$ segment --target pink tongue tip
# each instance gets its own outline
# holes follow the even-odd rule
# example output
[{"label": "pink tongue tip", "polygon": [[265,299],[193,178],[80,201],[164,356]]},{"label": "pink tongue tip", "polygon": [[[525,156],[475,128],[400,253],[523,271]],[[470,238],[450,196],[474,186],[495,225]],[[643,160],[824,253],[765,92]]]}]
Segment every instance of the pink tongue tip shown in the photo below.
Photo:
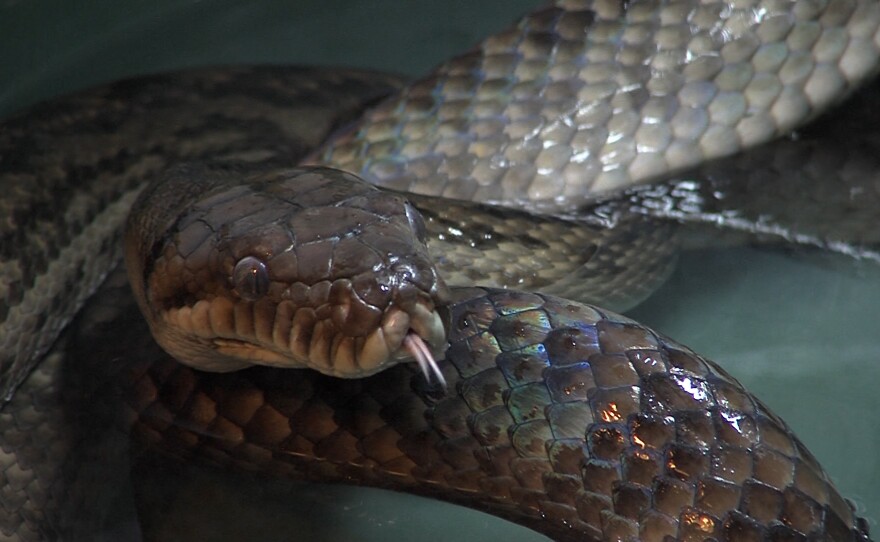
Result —
[{"label": "pink tongue tip", "polygon": [[447,384],[443,375],[429,348],[423,339],[416,333],[411,331],[404,337],[403,344],[407,351],[414,357],[425,377],[430,383],[432,376],[445,388]]}]

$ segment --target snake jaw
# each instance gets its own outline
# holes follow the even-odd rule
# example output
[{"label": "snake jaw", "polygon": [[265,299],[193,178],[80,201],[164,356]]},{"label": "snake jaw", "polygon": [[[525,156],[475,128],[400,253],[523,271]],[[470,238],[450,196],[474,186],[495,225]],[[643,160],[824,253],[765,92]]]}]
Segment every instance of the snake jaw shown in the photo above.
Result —
[{"label": "snake jaw", "polygon": [[317,318],[315,310],[308,308],[293,310],[288,302],[283,302],[271,310],[262,305],[243,300],[234,301],[227,298],[217,298],[211,301],[201,300],[194,305],[167,310],[160,319],[163,324],[154,328],[154,334],[163,347],[174,352],[179,360],[198,369],[219,372],[237,370],[250,365],[260,365],[294,368],[308,367],[328,375],[345,378],[357,378],[371,375],[397,363],[416,360],[429,382],[433,379],[445,386],[445,380],[436,361],[446,348],[446,334],[442,319],[432,303],[410,303],[405,309],[394,305],[386,311],[381,324],[364,336],[352,336],[336,327],[331,318]]}]

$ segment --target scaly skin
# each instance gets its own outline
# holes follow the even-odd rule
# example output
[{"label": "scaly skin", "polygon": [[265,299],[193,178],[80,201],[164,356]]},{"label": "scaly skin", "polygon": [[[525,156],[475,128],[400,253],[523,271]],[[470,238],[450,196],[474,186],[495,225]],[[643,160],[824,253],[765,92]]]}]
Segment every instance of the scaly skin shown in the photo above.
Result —
[{"label": "scaly skin", "polygon": [[422,494],[474,507],[518,522],[560,541],[607,540],[636,537],[642,540],[713,538],[720,540],[773,540],[786,539],[867,540],[866,528],[788,426],[716,364],[626,318],[595,307],[533,294],[473,288],[456,290],[449,310],[450,346],[442,366],[449,390],[428,385],[417,369],[406,364],[365,379],[339,381],[313,372],[257,368],[230,374],[197,373],[167,357],[144,332],[146,327],[121,280],[85,313],[68,360],[88,376],[89,384],[112,382],[104,393],[128,406],[123,426],[131,424],[138,439],[177,457],[300,479],[354,483]]},{"label": "scaly skin", "polygon": [[[595,36],[604,33],[594,27],[589,27],[592,32],[581,34],[583,24],[602,19],[605,15],[618,16],[618,7],[622,5],[613,2],[597,2],[588,4],[578,2],[560,2],[561,7],[572,11],[562,12],[547,11],[533,16],[521,26],[524,34],[506,33],[488,41],[482,49],[493,68],[502,68],[497,85],[509,85],[510,90],[525,90],[526,102],[521,104],[514,103],[514,107],[508,111],[525,113],[521,119],[512,114],[506,118],[522,121],[513,128],[514,137],[521,137],[519,142],[495,141],[486,145],[467,145],[463,154],[447,153],[463,147],[454,141],[441,141],[427,144],[414,140],[405,140],[399,147],[405,152],[427,146],[444,151],[432,156],[428,163],[415,159],[407,163],[403,170],[428,169],[447,177],[458,177],[460,171],[487,172],[490,177],[499,175],[500,189],[475,189],[472,183],[464,189],[450,188],[456,185],[442,183],[431,185],[429,192],[461,197],[474,194],[478,199],[495,201],[509,188],[526,188],[529,199],[515,195],[509,204],[513,206],[530,207],[532,200],[538,200],[536,207],[545,208],[580,209],[585,195],[594,189],[605,190],[619,186],[618,181],[624,183],[641,178],[638,175],[630,175],[644,171],[660,171],[645,166],[666,161],[667,170],[690,164],[690,158],[681,158],[689,154],[675,151],[659,157],[659,150],[678,150],[682,146],[702,150],[708,157],[721,155],[733,150],[737,143],[753,141],[743,134],[760,134],[756,141],[769,137],[795,123],[792,112],[802,113],[805,118],[816,114],[823,105],[832,100],[837,90],[845,90],[874,68],[871,66],[873,57],[876,57],[877,4],[871,1],[849,4],[844,2],[830,4],[835,10],[842,6],[845,9],[818,16],[822,24],[829,23],[835,28],[827,35],[820,33],[817,37],[808,23],[803,28],[796,24],[769,24],[784,40],[787,46],[796,47],[807,44],[809,59],[806,64],[796,62],[786,70],[783,62],[776,76],[780,86],[771,103],[765,103],[771,118],[759,117],[755,121],[750,115],[744,115],[743,98],[749,105],[754,101],[763,102],[769,96],[760,92],[753,99],[748,98],[750,85],[744,84],[744,89],[724,86],[731,81],[736,82],[738,67],[730,67],[740,63],[737,58],[730,59],[734,64],[722,66],[703,64],[705,70],[700,68],[693,69],[709,79],[702,79],[710,87],[710,92],[702,93],[705,87],[701,85],[690,93],[686,92],[687,85],[679,86],[674,80],[672,95],[682,100],[682,96],[696,97],[699,107],[687,115],[699,116],[699,108],[705,105],[703,98],[709,99],[725,94],[720,102],[707,109],[710,118],[715,110],[721,116],[722,126],[685,122],[678,127],[686,131],[689,126],[703,126],[705,131],[686,133],[690,140],[683,142],[668,139],[662,134],[645,127],[658,119],[660,124],[668,123],[676,126],[676,113],[694,104],[679,101],[668,118],[665,111],[645,121],[624,122],[630,118],[628,113],[618,115],[614,99],[635,102],[635,108],[653,111],[651,98],[660,98],[661,103],[667,95],[652,96],[649,81],[642,80],[643,87],[635,83],[630,85],[629,72],[644,72],[641,66],[663,67],[664,61],[670,61],[673,65],[678,57],[686,54],[680,48],[676,54],[662,53],[657,55],[653,44],[644,47],[632,44],[665,43],[663,40],[641,41],[644,31],[652,25],[637,25],[619,42],[609,42],[613,49],[615,43],[622,43],[620,50],[614,49],[613,57],[625,68],[622,72],[623,84],[614,79],[611,86],[621,91],[608,93],[605,86],[597,89],[588,86],[556,84],[552,77],[568,70],[571,73],[573,64],[564,62],[570,59],[566,54],[578,50],[578,41],[584,35]],[[25,353],[21,366],[11,367],[4,358],[5,371],[11,371],[13,384],[6,383],[8,392],[26,372],[26,369],[36,363],[82,301],[110,268],[113,260],[112,245],[115,231],[114,226],[123,214],[130,194],[137,192],[137,182],[166,163],[166,159],[173,154],[168,148],[157,147],[148,132],[135,132],[108,144],[106,140],[91,148],[110,152],[109,159],[103,161],[94,153],[81,151],[89,148],[88,142],[101,139],[88,131],[71,133],[69,124],[64,124],[71,119],[63,114],[63,109],[44,108],[46,130],[33,132],[34,125],[30,123],[35,119],[28,117],[22,122],[20,131],[4,130],[3,134],[24,134],[20,140],[29,143],[30,152],[3,153],[3,168],[13,172],[3,179],[5,192],[3,201],[9,211],[6,215],[3,250],[2,313],[5,321],[9,315],[13,314],[11,321],[16,323],[1,330],[6,352]],[[737,500],[737,506],[752,514],[761,514],[755,510],[782,510],[793,527],[795,525],[808,530],[809,525],[803,523],[806,516],[791,511],[804,503],[790,504],[793,498],[800,497],[802,492],[812,495],[818,501],[828,500],[827,509],[833,512],[823,513],[817,528],[827,529],[829,532],[842,533],[846,528],[840,529],[840,520],[854,529],[849,535],[861,536],[859,523],[851,522],[845,504],[830,493],[822,476],[817,475],[820,481],[814,484],[795,479],[791,484],[780,480],[778,489],[785,489],[780,495],[772,491],[761,493],[760,498],[752,493],[764,491],[764,485],[747,484],[747,491],[738,495],[744,499]],[[434,79],[416,85],[410,91],[406,91],[404,99],[408,105],[399,110],[425,112],[420,109],[438,80],[442,89],[451,92],[451,103],[447,108],[437,107],[440,117],[448,111],[477,111],[479,108],[470,108],[456,100],[462,87],[471,87],[476,82],[482,85],[487,79],[473,78],[473,72],[461,73],[462,67],[475,60],[472,56],[448,64]],[[757,471],[758,461],[753,459],[759,454],[759,446],[764,443],[774,450],[787,452],[789,456],[796,454],[798,459],[780,460],[780,464],[810,465],[799,471],[797,466],[774,473],[793,472],[796,479],[799,473],[815,471],[807,453],[801,452],[786,432],[778,441],[771,436],[776,434],[772,428],[782,427],[774,420],[766,431],[758,427],[756,447],[736,451],[731,455],[744,454],[752,458],[750,465]],[[548,502],[546,506],[554,510],[550,515],[585,522],[597,519],[589,514],[596,509],[589,506],[608,506],[608,498],[601,498],[602,491],[609,489],[607,484],[591,485],[602,481],[601,475],[580,478],[583,485],[577,490],[588,496],[574,500],[577,518],[566,511],[566,504],[571,508],[571,500],[559,508]],[[754,528],[761,531],[738,513],[727,511],[723,515],[729,519],[717,522],[713,518],[702,518],[682,511],[675,517],[691,526],[723,529],[719,533],[735,540],[744,532],[748,533]],[[598,129],[603,136],[583,141],[586,133],[593,133],[597,126],[590,118],[587,123],[581,124],[579,115],[568,116],[581,92],[607,99],[594,109],[597,116],[612,124]],[[250,145],[238,146],[234,128],[231,133],[221,128],[219,136],[216,132],[206,132],[202,123],[196,123],[195,130],[201,134],[208,134],[208,139],[218,139],[220,150],[254,159]],[[581,175],[590,170],[590,166],[581,167],[583,163],[578,163],[571,173],[557,178],[542,171],[561,166],[564,170],[567,163],[561,159],[566,156],[589,154],[603,166],[595,177]],[[23,513],[20,517],[16,511],[11,516],[20,520],[9,529],[14,537],[19,526],[30,526],[35,523],[38,527],[26,532],[51,533],[59,525],[51,520],[52,514],[45,514],[45,519],[31,512]],[[118,113],[123,118],[130,104],[124,100],[114,102],[108,101],[102,92],[83,95],[86,99],[97,98],[92,107],[84,107],[84,110],[109,114],[110,124],[113,124],[113,115]],[[591,529],[607,530],[611,537],[619,533],[632,533],[633,524],[615,519],[616,512],[598,514],[600,524],[593,523],[592,527],[576,524],[579,530],[592,532]],[[60,182],[62,187],[77,186],[77,183],[91,181],[94,177],[109,182],[107,185],[113,194],[87,194],[78,185],[76,197],[68,198],[63,191],[54,188],[52,183]],[[27,422],[35,420],[33,414],[41,409],[35,395],[23,396],[23,401],[30,397],[32,408],[26,402],[21,409],[11,409],[5,422],[14,426],[27,425]],[[699,46],[703,37],[712,42],[713,36],[729,36],[726,32],[712,32],[718,12],[708,9],[709,18],[701,17],[697,12],[690,20],[695,21],[695,28],[704,33],[692,37]],[[7,488],[53,486],[54,482],[36,478],[34,484],[22,483],[26,479],[19,474],[32,471],[27,467],[11,467],[5,470]],[[380,142],[387,141],[389,133],[396,134],[397,131],[383,132],[391,124],[384,117],[394,106],[377,109],[370,120],[377,129],[360,131],[367,135],[378,134]],[[588,452],[609,452],[594,440],[590,440],[595,433],[590,425],[581,428],[587,446],[581,450]],[[750,400],[743,401],[746,414],[754,419],[757,426],[762,420],[773,420]],[[536,62],[530,56],[551,53],[558,60],[562,51],[562,64],[555,66],[554,70],[545,70],[541,59]],[[659,483],[673,475],[680,478],[677,468],[680,462],[660,462]],[[18,457],[16,447],[22,441],[11,428],[3,434],[9,435],[6,445],[12,452],[7,452],[13,461]],[[742,55],[745,50],[752,53],[762,49],[758,46],[750,50],[750,37],[729,47],[734,57]],[[435,131],[428,129],[429,134],[445,134],[449,125],[444,125],[437,117],[418,118],[434,128],[441,128]],[[704,451],[698,447],[688,459],[694,461],[693,465],[700,466],[700,457],[710,457],[713,446],[722,446],[717,440]],[[397,179],[390,185],[402,187],[400,179],[408,179],[406,182],[411,189],[417,189],[417,185],[430,183],[407,175],[392,178]],[[518,71],[506,72],[506,58],[515,60],[522,58],[512,53],[522,53],[526,61]],[[72,284],[81,293],[70,298],[72,301],[56,302],[56,292],[69,291]],[[49,284],[55,284],[55,291],[43,299],[41,306],[31,293],[39,289],[45,292]],[[633,4],[626,16],[631,18],[647,14],[645,4]],[[639,375],[638,392],[651,394],[651,379]],[[41,160],[35,149],[53,149],[61,152],[52,159]],[[41,204],[33,204],[38,199],[34,194],[40,194],[40,190],[30,193],[35,183],[45,183],[43,195],[48,194]],[[602,465],[609,474],[620,466],[614,464],[613,457],[605,453]],[[625,159],[617,166],[605,171],[606,160],[601,157],[620,156]],[[187,157],[201,158],[200,152],[188,152],[186,145],[174,147],[185,160]],[[67,310],[61,311],[62,316],[47,317],[46,308],[66,304]],[[465,130],[473,130],[479,136],[487,124],[478,122],[462,125]],[[717,409],[716,382],[710,377],[712,386],[707,389],[714,402],[707,407]],[[618,442],[633,444],[635,431],[619,431],[622,440]],[[634,340],[654,335],[646,331],[631,331],[625,335]],[[81,119],[87,128],[104,128],[94,117]],[[854,32],[841,44],[835,40],[842,29],[853,29]],[[639,488],[631,488],[636,500],[617,499],[624,504],[639,502],[639,495],[645,496]],[[702,471],[685,472],[685,480],[679,480],[685,485],[696,482],[694,477]],[[800,15],[819,4],[799,4],[795,10]],[[95,241],[89,229],[101,229],[110,232]],[[506,155],[493,160],[491,155],[492,146],[497,145]],[[372,174],[389,170],[382,167],[364,166],[364,172]],[[530,506],[528,498],[519,501],[526,511],[526,518],[536,508]],[[358,152],[340,151],[338,156],[343,163]],[[675,39],[678,28],[665,29],[664,39]],[[589,177],[593,181],[569,186],[568,180]],[[792,97],[788,95],[795,92],[794,101],[775,101],[776,96]],[[591,6],[599,17],[577,12]],[[179,117],[169,113],[166,123],[174,126]],[[86,246],[73,240],[91,238],[94,246]],[[811,69],[808,75],[796,68],[808,65],[813,68],[820,66],[821,69]],[[268,115],[283,118],[278,108],[270,108]],[[485,167],[487,159],[489,164],[507,164],[499,170]],[[528,476],[517,478],[517,484],[536,481]],[[68,147],[57,144],[66,137],[75,143]],[[285,149],[274,149],[270,156],[285,155]],[[665,18],[648,15],[662,27]],[[582,470],[594,464],[585,455]],[[680,350],[673,346],[666,353],[670,364],[673,351]],[[757,500],[766,499],[767,506],[752,506]],[[550,100],[536,103],[535,97],[540,94]],[[682,421],[683,434],[690,434],[690,427]],[[598,412],[589,400],[591,416],[595,417]],[[518,451],[528,454],[531,450],[528,446],[521,446]],[[481,88],[492,94],[493,82]],[[830,50],[811,47],[814,45],[832,45]],[[382,158],[372,162],[381,166],[389,163]],[[797,510],[817,511],[808,504]],[[590,362],[591,367],[602,367],[602,361]],[[651,500],[652,506],[663,499],[657,495]],[[118,163],[116,168],[112,167],[115,159],[122,158],[121,166]],[[768,532],[775,533],[785,528],[776,526]],[[730,24],[736,26],[736,22],[744,19],[735,16]],[[745,90],[745,94],[737,99],[736,90]],[[129,147],[132,141],[143,143],[139,147]],[[433,112],[437,104],[429,103],[427,108]],[[701,28],[700,21],[708,21],[708,28]],[[12,497],[21,501],[20,494],[10,492]],[[549,303],[553,313],[560,308],[553,305],[554,302]],[[542,139],[535,139],[530,135],[537,132]],[[451,395],[450,400],[468,401]],[[583,73],[592,73],[593,65],[586,69]],[[424,126],[417,126],[414,130],[419,134]],[[564,501],[567,495],[554,493]],[[201,95],[195,94],[195,102],[200,102]],[[622,122],[621,129],[617,129],[615,122]],[[811,56],[813,51],[819,51],[817,58]],[[526,330],[515,325],[513,331]],[[217,114],[223,119],[226,109]],[[735,500],[727,493],[730,505]],[[598,347],[606,348],[598,338]],[[51,390],[52,382],[43,382]],[[571,481],[571,473],[562,482]],[[663,359],[663,367],[668,368],[667,360]],[[547,47],[548,43],[556,43],[556,47]],[[678,21],[681,12],[674,12]],[[371,142],[376,147],[388,147]],[[68,156],[67,160],[58,160],[57,158]],[[104,260],[99,260],[97,254],[103,255]],[[125,85],[115,87],[124,91]],[[575,121],[571,126],[564,121]],[[647,149],[647,154],[641,154],[642,149]],[[33,162],[28,162],[30,158],[38,157]],[[72,229],[75,237],[68,236]],[[670,449],[665,450],[678,458]],[[799,488],[788,490],[789,485]],[[589,494],[596,494],[600,496],[593,498]],[[627,510],[630,515],[634,514],[632,509]],[[119,346],[118,342],[107,346]],[[747,408],[750,403],[754,412]],[[575,505],[582,502],[581,509]],[[837,25],[852,22],[852,25]],[[633,136],[633,139],[618,136]],[[668,379],[675,380],[674,376],[668,376]],[[635,393],[630,383],[630,392]],[[45,472],[54,472],[50,467]],[[572,195],[573,203],[567,199]],[[679,488],[682,484],[671,484]],[[845,77],[854,76],[851,81]],[[460,359],[466,364],[466,357]],[[746,14],[754,13],[746,9]],[[517,97],[517,92],[509,94]],[[90,252],[90,250],[98,250],[97,253]],[[528,497],[527,493],[518,495]],[[774,508],[780,501],[782,505]],[[399,133],[409,134],[406,130]],[[31,500],[32,494],[26,493]],[[645,516],[655,517],[652,513]],[[527,314],[536,314],[533,310]],[[676,427],[676,439],[679,435]],[[641,442],[647,442],[639,436]],[[547,142],[546,146],[538,143]],[[75,161],[84,160],[83,164]],[[394,173],[396,168],[389,168]],[[582,476],[582,471],[575,471]],[[687,495],[687,488],[682,491]]]}]

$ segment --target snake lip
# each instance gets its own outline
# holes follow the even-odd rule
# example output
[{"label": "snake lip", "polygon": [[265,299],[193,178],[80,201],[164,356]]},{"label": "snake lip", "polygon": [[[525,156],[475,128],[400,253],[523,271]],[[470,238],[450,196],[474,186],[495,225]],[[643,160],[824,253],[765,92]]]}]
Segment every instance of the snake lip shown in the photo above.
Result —
[{"label": "snake lip", "polygon": [[[306,308],[296,311],[280,306],[264,316],[249,302],[219,298],[212,301],[202,300],[192,306],[168,310],[163,319],[167,324],[157,336],[163,346],[174,347],[185,354],[178,359],[198,369],[223,372],[254,365],[294,368],[309,367],[334,377],[357,378],[371,375],[398,363],[416,361],[427,379],[444,385],[445,379],[436,361],[445,352],[446,334],[442,318],[432,302],[424,300],[392,306],[385,311],[381,323],[370,332],[362,336],[352,336],[337,328],[330,320],[315,319],[315,311]],[[232,324],[233,314],[244,318],[250,325]],[[181,332],[189,333],[190,341],[181,340]]]}]

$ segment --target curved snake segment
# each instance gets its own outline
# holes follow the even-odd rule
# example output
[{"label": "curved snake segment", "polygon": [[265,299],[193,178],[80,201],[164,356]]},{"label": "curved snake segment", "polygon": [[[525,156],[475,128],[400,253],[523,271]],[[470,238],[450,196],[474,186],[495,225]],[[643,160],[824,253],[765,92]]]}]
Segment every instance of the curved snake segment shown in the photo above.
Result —
[{"label": "curved snake segment", "polygon": [[[429,204],[433,197],[408,194],[408,198],[418,207],[425,219],[429,250],[447,283],[451,285],[468,285],[477,283],[489,286],[540,292],[596,303],[616,311],[624,311],[644,300],[667,278],[675,264],[680,242],[676,224],[665,220],[656,220],[646,213],[587,211],[577,219],[543,216],[471,202],[449,200],[442,207]],[[464,264],[480,261],[479,268]],[[624,201],[617,197],[611,200],[617,203]],[[529,258],[519,257],[527,251]]]},{"label": "curved snake segment", "polygon": [[631,188],[624,194],[614,194],[588,205],[587,210],[607,216],[636,213],[649,217],[670,218],[691,223],[705,223],[787,242],[812,246],[875,262],[880,261],[880,240],[876,226],[876,210],[880,205],[880,141],[874,128],[880,124],[880,110],[875,106],[880,84],[876,80],[850,98],[845,104],[800,130],[793,136],[747,150],[734,156],[714,160],[683,173],[675,180]]},{"label": "curved snake segment", "polygon": [[[298,374],[266,367],[225,374],[200,374],[168,358],[149,338],[133,300],[119,293],[121,280],[100,299],[122,299],[89,307],[69,355],[93,380],[129,382],[132,387],[108,392],[126,406],[139,438],[180,458],[204,457],[221,466],[261,470],[299,479],[353,482],[422,494],[481,509],[513,520],[561,541],[638,537],[642,540],[682,539],[700,534],[722,540],[771,539],[805,533],[834,540],[867,540],[865,528],[814,459],[780,420],[716,364],[632,321],[594,307],[545,296],[484,289],[458,289],[450,309],[450,348],[443,368],[452,394],[428,384],[416,368],[403,364],[366,379],[339,381],[309,372]],[[105,336],[118,336],[122,341],[102,341]],[[109,305],[114,318],[101,317]]]},{"label": "curved snake segment", "polygon": [[[366,115],[345,140],[331,143],[321,154],[321,161],[357,174],[377,185],[429,195],[485,202],[550,213],[577,210],[590,196],[644,182],[768,141],[816,115],[875,71],[880,45],[880,7],[872,0],[858,0],[809,4],[794,2],[728,4],[724,2],[622,2],[615,0],[564,0],[524,18],[516,27],[485,40],[474,51],[451,60]],[[381,146],[381,155],[369,150]]]},{"label": "curved snake segment", "polygon": [[[137,431],[146,440],[228,464],[265,465],[290,475],[354,480],[436,494],[514,518],[560,540],[711,536],[717,539],[867,539],[867,531],[815,461],[782,423],[716,366],[662,336],[601,309],[536,295],[473,289],[450,308],[451,348],[441,368],[452,392],[443,394],[403,367],[330,390],[328,380],[311,374],[297,379],[264,369],[225,376],[205,376],[163,361],[135,373],[134,389],[122,395],[138,414]],[[673,170],[690,164],[687,149],[716,157],[757,134],[759,141],[807,117],[874,68],[879,8],[872,0],[793,3],[785,14],[719,4],[662,4],[570,1],[531,16],[515,30],[500,34],[380,107],[322,156],[395,188],[543,210],[580,210],[585,194],[640,177],[649,165]],[[360,107],[393,87],[393,80],[311,72],[330,81],[331,94],[318,96],[317,83],[296,84],[297,70],[231,70],[124,82],[64,100],[9,121],[0,132],[4,214],[0,343],[15,359],[1,358],[9,392],[118,258],[113,251],[122,215],[144,179],[180,160],[230,159],[271,163],[293,159]],[[54,477],[57,456],[42,455],[33,435],[92,435],[91,405],[65,414],[65,392],[79,400],[88,394],[58,384],[66,371],[47,363],[0,414],[16,466],[2,470],[4,487],[51,487],[49,496],[2,495],[10,532],[21,538],[64,532],[76,484]],[[140,324],[130,322],[132,302],[120,298],[114,310],[94,306],[47,361],[67,355],[78,367],[108,360],[133,361],[130,346],[161,358]],[[628,236],[601,233],[567,268],[577,282]],[[648,76],[711,44],[721,49],[655,88]],[[765,38],[790,54],[769,67]],[[296,139],[294,131],[303,124],[320,126],[320,137]],[[319,105],[290,106],[291,93],[317,99]],[[438,211],[432,221],[449,241],[450,228]],[[501,277],[527,286],[532,270]],[[627,107],[648,113],[647,121],[635,119]],[[365,151],[391,148],[391,159]],[[329,102],[342,102],[342,116],[330,111]],[[756,104],[770,117],[744,113]],[[76,418],[74,425],[57,422],[64,414]],[[106,322],[119,309],[130,316]],[[579,109],[589,96],[600,105]],[[20,431],[30,423],[46,433]],[[635,224],[652,225],[650,218],[635,217]],[[505,199],[516,188],[529,195]],[[363,418],[346,409],[360,405]]]}]

